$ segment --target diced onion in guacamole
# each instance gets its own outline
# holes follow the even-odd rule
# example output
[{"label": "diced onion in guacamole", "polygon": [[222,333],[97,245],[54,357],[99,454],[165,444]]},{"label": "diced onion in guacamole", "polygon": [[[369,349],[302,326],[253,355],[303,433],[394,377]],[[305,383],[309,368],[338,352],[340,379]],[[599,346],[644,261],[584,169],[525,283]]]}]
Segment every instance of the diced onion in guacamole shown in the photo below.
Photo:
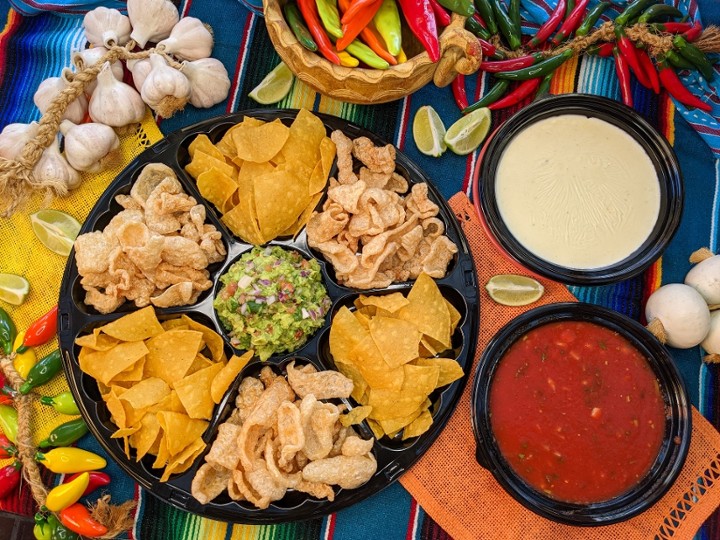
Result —
[{"label": "diced onion in guacamole", "polygon": [[263,361],[275,353],[295,350],[301,347],[314,332],[323,326],[331,301],[323,284],[320,266],[316,260],[306,260],[296,251],[273,246],[265,248],[256,247],[241,256],[220,279],[223,285],[214,301],[214,307],[234,346],[240,349],[253,349]]}]

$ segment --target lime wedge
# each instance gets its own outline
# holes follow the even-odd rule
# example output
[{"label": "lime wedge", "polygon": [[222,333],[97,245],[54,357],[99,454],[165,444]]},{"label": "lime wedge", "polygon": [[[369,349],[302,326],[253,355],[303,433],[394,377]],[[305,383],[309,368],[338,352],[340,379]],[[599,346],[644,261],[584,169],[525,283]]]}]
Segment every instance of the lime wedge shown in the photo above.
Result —
[{"label": "lime wedge", "polygon": [[424,154],[435,157],[439,157],[448,148],[443,140],[445,133],[445,128],[437,112],[430,106],[422,106],[417,111],[413,121],[413,134],[414,140],[419,151]]},{"label": "lime wedge", "polygon": [[281,62],[272,70],[265,77],[248,95],[257,102],[264,105],[276,103],[283,99],[289,93],[295,77],[285,63]]},{"label": "lime wedge", "polygon": [[67,257],[72,249],[74,241],[80,230],[81,224],[74,218],[68,214],[57,210],[49,209],[44,209],[30,215],[32,228],[35,234],[41,243],[56,254]]},{"label": "lime wedge", "polygon": [[29,292],[30,286],[29,282],[24,277],[13,274],[4,273],[0,273],[0,299],[13,305],[21,305]]},{"label": "lime wedge", "polygon": [[544,292],[544,287],[536,280],[526,276],[507,274],[493,276],[487,283],[486,288],[490,297],[497,303],[508,306],[522,306],[530,304],[540,299]]},{"label": "lime wedge", "polygon": [[491,123],[491,111],[487,108],[482,108],[472,112],[456,121],[447,131],[443,140],[453,152],[460,155],[465,155],[474,151],[486,137],[490,129]]}]

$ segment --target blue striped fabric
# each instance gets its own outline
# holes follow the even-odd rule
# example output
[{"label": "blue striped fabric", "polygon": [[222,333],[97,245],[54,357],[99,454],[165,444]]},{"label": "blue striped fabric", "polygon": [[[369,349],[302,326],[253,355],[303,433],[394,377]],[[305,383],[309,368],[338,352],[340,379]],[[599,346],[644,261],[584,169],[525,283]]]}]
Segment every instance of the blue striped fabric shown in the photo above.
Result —
[{"label": "blue striped fabric", "polygon": [[61,14],[82,14],[97,7],[102,6],[126,11],[126,2],[119,0],[56,0],[52,2],[39,1],[27,0],[29,1],[10,0],[10,4],[21,14],[29,16],[37,15],[43,12],[52,11]]}]

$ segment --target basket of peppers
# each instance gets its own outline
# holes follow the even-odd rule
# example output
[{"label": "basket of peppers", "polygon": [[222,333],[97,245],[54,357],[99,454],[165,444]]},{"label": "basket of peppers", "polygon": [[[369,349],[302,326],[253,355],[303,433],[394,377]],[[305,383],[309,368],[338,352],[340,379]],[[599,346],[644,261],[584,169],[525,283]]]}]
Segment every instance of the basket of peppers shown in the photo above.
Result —
[{"label": "basket of peppers", "polygon": [[295,75],[322,94],[348,102],[363,104],[375,104],[399,99],[417,90],[432,80],[439,86],[448,86],[458,73],[468,75],[477,71],[482,60],[480,40],[465,28],[465,19],[475,13],[474,0],[263,0],[266,26],[271,40],[279,55]]}]

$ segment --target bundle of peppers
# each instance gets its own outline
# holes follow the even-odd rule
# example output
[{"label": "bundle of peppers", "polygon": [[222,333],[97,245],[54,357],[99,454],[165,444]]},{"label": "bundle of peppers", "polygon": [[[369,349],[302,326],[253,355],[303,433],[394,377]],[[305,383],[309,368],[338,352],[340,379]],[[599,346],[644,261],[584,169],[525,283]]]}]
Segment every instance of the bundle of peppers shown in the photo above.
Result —
[{"label": "bundle of peppers", "polygon": [[[474,0],[478,13],[466,20],[466,28],[480,39],[487,60],[481,65],[481,71],[492,73],[497,80],[488,93],[476,103],[469,105],[463,76],[456,77],[452,89],[457,104],[464,114],[482,107],[500,109],[514,105],[534,95],[539,96],[547,93],[554,71],[574,54],[568,49],[558,54],[551,50],[573,36],[587,36],[612,3],[603,1],[588,10],[589,0],[558,0],[556,7],[547,20],[524,45],[528,53],[511,59],[505,59],[504,54],[489,42],[497,34],[510,51],[523,47],[520,30],[519,1],[507,0],[508,10],[501,0]],[[594,45],[585,53],[615,58],[622,100],[627,105],[632,107],[631,72],[640,84],[659,94],[661,86],[680,103],[710,112],[711,106],[694,95],[682,84],[674,69],[697,69],[707,80],[712,80],[715,75],[712,65],[703,52],[691,43],[701,36],[703,28],[699,22],[676,22],[671,19],[684,17],[679,10],[658,0],[634,0],[615,19],[615,41]],[[644,48],[631,40],[626,33],[626,27],[637,23],[643,24],[648,30],[660,34],[673,34],[673,49],[653,59]],[[510,81],[520,82],[510,91]]]},{"label": "bundle of peppers", "polygon": [[437,62],[440,57],[439,35],[441,28],[450,25],[451,11],[467,17],[476,12],[472,0],[294,0],[285,4],[283,10],[288,24],[300,44],[310,51],[318,52],[332,63],[349,67],[364,66],[377,69],[385,69],[407,60],[402,44],[402,19],[427,52],[432,62]]}]

